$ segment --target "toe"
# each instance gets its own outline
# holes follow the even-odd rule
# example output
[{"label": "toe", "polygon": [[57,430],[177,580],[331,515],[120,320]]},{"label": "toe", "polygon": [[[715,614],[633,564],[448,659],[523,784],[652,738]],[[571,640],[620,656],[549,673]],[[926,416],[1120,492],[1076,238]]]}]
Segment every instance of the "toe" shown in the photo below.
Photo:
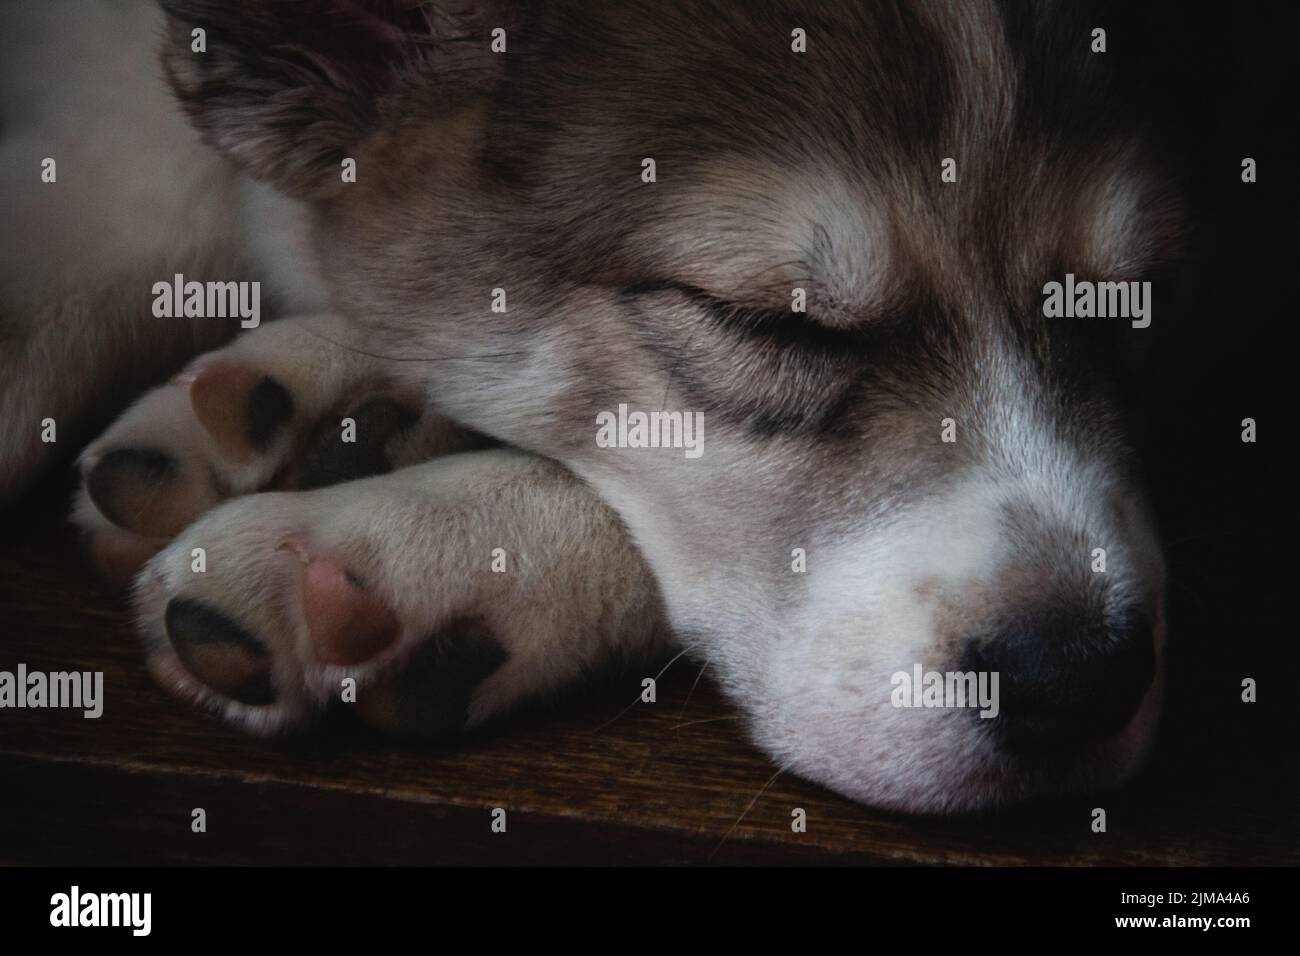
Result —
[{"label": "toe", "polygon": [[156,448],[120,448],[104,454],[89,466],[85,480],[86,493],[102,515],[117,527],[149,538],[169,538],[178,533],[211,505],[215,497],[202,481],[189,481],[174,458]]},{"label": "toe", "polygon": [[253,705],[268,705],[276,701],[271,676],[271,659],[267,648],[236,623],[207,605],[191,599],[174,598],[167,603],[164,620],[167,637],[177,656],[188,672],[210,689],[230,699]]},{"label": "toe", "polygon": [[367,662],[392,645],[399,637],[401,628],[397,615],[338,562],[327,557],[309,560],[304,573],[303,586],[303,609],[312,645],[319,660],[325,664],[350,666]]},{"label": "toe", "polygon": [[223,454],[236,462],[245,462],[269,449],[292,420],[295,406],[288,390],[276,380],[247,365],[219,362],[200,370],[189,385],[190,401],[195,417],[212,438]]}]

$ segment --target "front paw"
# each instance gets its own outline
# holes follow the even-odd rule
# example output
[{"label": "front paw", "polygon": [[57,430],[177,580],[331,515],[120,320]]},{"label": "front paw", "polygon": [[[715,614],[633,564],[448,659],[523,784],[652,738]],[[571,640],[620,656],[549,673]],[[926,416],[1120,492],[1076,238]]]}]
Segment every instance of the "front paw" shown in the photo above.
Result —
[{"label": "front paw", "polygon": [[222,501],[262,490],[316,488],[390,471],[395,467],[469,447],[483,442],[423,407],[418,395],[399,393],[366,357],[332,342],[347,336],[346,326],[328,316],[281,320],[240,338],[221,351],[201,356],[170,382],[145,395],[84,450],[79,462],[83,478],[72,518],[86,534],[96,567],[111,580],[125,582],[149,558],[190,524]]},{"label": "front paw", "polygon": [[149,561],[137,579],[134,602],[150,671],[166,689],[214,711],[252,732],[269,734],[308,726],[336,699],[346,677],[362,682],[410,636],[397,611],[373,578],[379,571],[358,542],[338,539],[329,524],[316,518],[321,499],[306,494],[270,493],[236,499],[210,512]]},{"label": "front paw", "polygon": [[306,729],[331,706],[354,704],[357,717],[385,731],[411,738],[459,731],[467,722],[472,694],[509,656],[488,622],[489,613],[475,614],[473,588],[450,573],[437,574],[424,561],[431,532],[436,541],[439,522],[428,513],[408,511],[403,505],[404,474],[309,492],[272,492],[235,499],[211,511],[150,560],[137,579],[134,602],[149,669],[164,688],[257,735]]}]

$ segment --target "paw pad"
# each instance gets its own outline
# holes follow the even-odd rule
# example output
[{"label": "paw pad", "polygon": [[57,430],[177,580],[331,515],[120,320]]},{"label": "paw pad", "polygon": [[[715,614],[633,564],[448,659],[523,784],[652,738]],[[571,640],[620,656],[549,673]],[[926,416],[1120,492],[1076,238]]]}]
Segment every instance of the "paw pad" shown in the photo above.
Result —
[{"label": "paw pad", "polygon": [[275,694],[271,677],[270,656],[266,647],[233,621],[202,603],[185,598],[173,598],[167,605],[164,619],[167,636],[180,661],[191,675],[216,692],[234,700],[253,705],[268,705],[275,702]]},{"label": "paw pad", "polygon": [[400,633],[400,624],[396,615],[336,561],[318,558],[309,562],[304,573],[303,606],[310,637],[317,656],[323,663],[331,665],[354,665],[369,661],[396,641]]},{"label": "paw pad", "polygon": [[175,460],[160,450],[145,448],[124,448],[108,452],[91,467],[86,476],[86,492],[103,517],[118,527],[150,538],[169,538],[180,532],[210,505],[212,496],[204,493],[201,483],[185,481]]},{"label": "paw pad", "polygon": [[190,384],[190,400],[195,416],[225,455],[237,462],[250,461],[255,453],[265,452],[294,415],[294,404],[289,392],[279,382],[250,367],[219,362],[202,369]]}]

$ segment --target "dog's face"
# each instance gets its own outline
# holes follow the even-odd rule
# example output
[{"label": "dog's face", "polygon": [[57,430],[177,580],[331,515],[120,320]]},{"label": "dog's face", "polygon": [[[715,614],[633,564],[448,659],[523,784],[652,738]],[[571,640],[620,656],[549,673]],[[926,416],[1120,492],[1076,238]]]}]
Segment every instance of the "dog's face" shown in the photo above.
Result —
[{"label": "dog's face", "polygon": [[[166,63],[183,104],[217,147],[312,208],[317,248],[335,305],[371,330],[374,352],[412,358],[401,366],[443,411],[469,426],[566,462],[622,515],[655,572],[673,623],[744,712],[756,741],[782,765],[865,802],[922,811],[983,807],[1053,789],[1114,784],[1136,769],[1154,731],[1162,625],[1163,562],[1121,427],[1114,371],[1144,333],[1124,319],[1045,318],[1043,284],[1064,279],[1137,280],[1170,250],[1175,220],[1157,168],[1105,98],[1104,55],[1090,53],[1089,26],[980,6],[582,3],[431,12],[414,4],[351,4],[346,22],[232,5],[177,2]],[[629,411],[703,413],[703,452],[598,445],[598,415]],[[999,716],[987,720],[974,708],[898,707],[896,673],[997,672]],[[206,56],[189,53],[192,26],[210,29]],[[340,161],[355,158],[357,182],[342,183]],[[506,29],[506,52],[490,49],[496,26]]]}]

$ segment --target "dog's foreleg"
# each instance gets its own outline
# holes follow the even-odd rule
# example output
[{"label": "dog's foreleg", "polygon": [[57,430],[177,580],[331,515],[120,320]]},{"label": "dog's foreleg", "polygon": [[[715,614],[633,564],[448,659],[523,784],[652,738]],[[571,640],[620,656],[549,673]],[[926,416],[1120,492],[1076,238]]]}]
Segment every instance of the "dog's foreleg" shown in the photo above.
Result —
[{"label": "dog's foreleg", "polygon": [[[256,733],[304,725],[329,704],[352,704],[362,718],[395,733],[425,737],[476,725],[525,701],[560,690],[616,658],[636,660],[662,649],[667,637],[654,580],[620,521],[580,480],[556,463],[509,448],[455,454],[385,475],[307,492],[256,494],[217,507],[149,562],[137,582],[137,610],[152,671],[166,687],[208,705]],[[193,555],[202,548],[206,570],[196,574]]]}]

